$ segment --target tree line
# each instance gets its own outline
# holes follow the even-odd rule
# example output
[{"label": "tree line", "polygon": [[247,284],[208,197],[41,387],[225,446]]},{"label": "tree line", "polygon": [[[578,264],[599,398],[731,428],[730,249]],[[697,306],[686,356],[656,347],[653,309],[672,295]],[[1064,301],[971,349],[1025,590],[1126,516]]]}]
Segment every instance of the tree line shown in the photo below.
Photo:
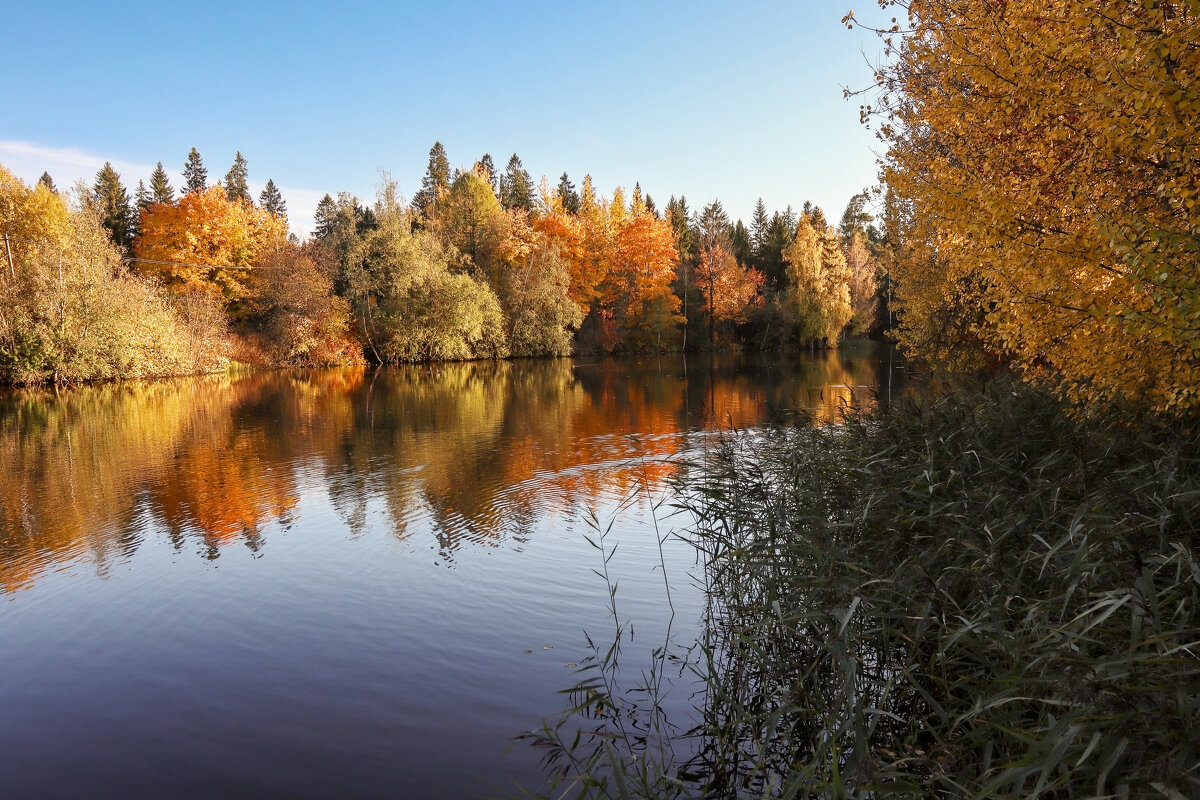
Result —
[{"label": "tree line", "polygon": [[[2,290],[10,300],[0,316],[0,377],[9,382],[56,381],[203,371],[235,361],[283,365],[379,363],[682,350],[834,345],[842,336],[876,334],[882,329],[882,235],[867,212],[868,194],[854,196],[836,228],[810,203],[769,214],[760,198],[749,224],[731,220],[717,199],[694,212],[684,197],[671,197],[661,209],[639,184],[602,196],[587,174],[577,187],[565,172],[553,186],[544,176],[537,185],[515,153],[501,173],[487,153],[467,168],[454,169],[440,141],[432,146],[422,184],[407,203],[390,175],[383,175],[372,203],[344,192],[325,195],[316,208],[315,229],[305,242],[289,234],[285,201],[271,179],[255,202],[248,188],[248,163],[239,151],[224,178],[209,186],[207,169],[195,147],[188,153],[178,194],[161,162],[131,197],[111,163],[99,170],[92,185],[60,193],[48,173],[31,189],[5,171],[2,214],[14,266]],[[118,306],[135,294],[161,317],[149,332],[142,327],[146,313],[101,331],[92,318],[124,319]]]}]

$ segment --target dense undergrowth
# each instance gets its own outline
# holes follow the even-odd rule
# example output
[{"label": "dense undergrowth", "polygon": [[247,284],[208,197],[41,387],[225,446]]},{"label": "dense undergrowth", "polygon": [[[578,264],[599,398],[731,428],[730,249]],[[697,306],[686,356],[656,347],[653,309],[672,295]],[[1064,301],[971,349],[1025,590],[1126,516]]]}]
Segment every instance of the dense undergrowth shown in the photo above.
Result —
[{"label": "dense undergrowth", "polygon": [[685,485],[709,600],[705,631],[690,663],[705,685],[697,726],[688,736],[688,760],[670,764],[643,739],[627,750],[600,726],[572,742],[558,734],[571,726],[549,724],[539,738],[557,769],[556,792],[568,785],[582,796],[829,797],[886,796],[993,797],[1200,796],[1200,566],[1196,557],[1200,512],[1200,430],[1177,423],[1118,424],[1067,415],[1052,397],[1013,381],[997,379],[989,387],[850,416],[839,426],[782,425],[765,433],[735,435],[690,470]]}]

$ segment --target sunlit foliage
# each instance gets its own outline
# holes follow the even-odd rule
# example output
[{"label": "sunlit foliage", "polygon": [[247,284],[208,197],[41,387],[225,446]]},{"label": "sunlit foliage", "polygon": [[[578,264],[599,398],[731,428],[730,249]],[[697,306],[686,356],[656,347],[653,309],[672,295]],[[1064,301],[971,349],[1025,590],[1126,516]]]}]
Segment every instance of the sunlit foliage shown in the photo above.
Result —
[{"label": "sunlit foliage", "polygon": [[49,380],[55,382],[181,374],[224,367],[222,332],[225,321],[206,313],[202,303],[186,307],[170,301],[157,288],[127,273],[120,255],[92,204],[70,211],[61,197],[39,183],[32,191],[10,173],[0,167],[0,227],[9,233],[13,267],[5,261],[0,272],[0,382],[30,383]]},{"label": "sunlit foliage", "polygon": [[260,253],[279,245],[287,236],[287,220],[251,206],[248,202],[229,200],[224,189],[213,187],[204,191],[189,191],[175,204],[152,203],[142,214],[140,233],[134,245],[139,271],[157,278],[176,291],[202,290],[216,294],[227,300],[238,300],[246,295],[247,270],[253,268]]},{"label": "sunlit foliage", "polygon": [[1081,404],[1126,404],[1178,413],[1200,410],[1200,154],[1194,144],[1200,124],[1200,50],[1195,46],[1200,10],[1193,2],[1105,3],[1092,0],[1050,4],[1021,0],[917,0],[886,5],[908,10],[889,37],[893,60],[880,71],[881,105],[863,109],[867,118],[881,118],[880,133],[889,145],[884,178],[893,195],[888,235],[897,241],[894,275],[904,317],[902,342],[935,358],[970,336]]}]

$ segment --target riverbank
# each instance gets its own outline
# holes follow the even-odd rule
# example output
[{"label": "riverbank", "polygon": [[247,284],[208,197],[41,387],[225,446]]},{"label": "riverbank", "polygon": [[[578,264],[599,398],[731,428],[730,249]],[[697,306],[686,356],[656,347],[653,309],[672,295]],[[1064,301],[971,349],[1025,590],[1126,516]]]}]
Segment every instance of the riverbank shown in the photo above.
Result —
[{"label": "riverbank", "polygon": [[[1007,378],[984,387],[854,415],[840,427],[783,426],[762,434],[732,437],[686,477],[710,607],[692,665],[705,682],[700,725],[688,735],[692,761],[674,766],[637,752],[613,759],[604,740],[583,740],[567,751],[566,775],[589,771],[599,796],[617,792],[618,775],[652,796],[847,796],[865,792],[976,797],[1113,795],[1185,797],[1200,794],[1200,563],[1200,429],[1150,419],[1133,425],[1071,417],[1049,396]],[[664,765],[657,775],[639,774],[639,764]]]}]

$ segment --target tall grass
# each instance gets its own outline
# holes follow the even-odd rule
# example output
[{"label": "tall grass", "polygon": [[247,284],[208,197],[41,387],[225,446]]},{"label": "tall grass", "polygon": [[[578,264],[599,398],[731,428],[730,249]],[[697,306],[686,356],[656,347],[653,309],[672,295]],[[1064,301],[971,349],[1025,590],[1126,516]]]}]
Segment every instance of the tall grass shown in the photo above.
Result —
[{"label": "tall grass", "polygon": [[849,417],[839,426],[784,425],[766,432],[733,436],[688,473],[684,503],[694,515],[709,606],[694,668],[706,683],[689,759],[642,796],[768,797],[1200,797],[1200,430],[1148,421],[1133,425],[1071,417],[1046,394],[1003,379],[983,389]]}]

